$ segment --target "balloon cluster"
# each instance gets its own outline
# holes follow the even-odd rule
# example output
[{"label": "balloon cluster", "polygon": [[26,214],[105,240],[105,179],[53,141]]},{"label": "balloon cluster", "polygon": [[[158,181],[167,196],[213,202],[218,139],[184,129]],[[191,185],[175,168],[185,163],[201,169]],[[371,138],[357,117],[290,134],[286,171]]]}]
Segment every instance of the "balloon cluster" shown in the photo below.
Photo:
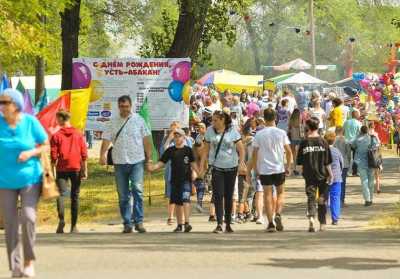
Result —
[{"label": "balloon cluster", "polygon": [[368,100],[375,103],[379,114],[382,121],[388,124],[390,123],[393,114],[397,115],[397,117],[400,117],[400,82],[396,81],[394,75],[390,73],[385,73],[379,76],[375,74],[353,73],[353,79],[358,81],[364,92],[368,93]]},{"label": "balloon cluster", "polygon": [[170,84],[168,90],[170,98],[175,102],[179,102],[184,101],[188,106],[190,103],[191,92],[190,79],[191,63],[186,61],[181,61],[174,66],[172,72],[172,76],[173,80]]}]

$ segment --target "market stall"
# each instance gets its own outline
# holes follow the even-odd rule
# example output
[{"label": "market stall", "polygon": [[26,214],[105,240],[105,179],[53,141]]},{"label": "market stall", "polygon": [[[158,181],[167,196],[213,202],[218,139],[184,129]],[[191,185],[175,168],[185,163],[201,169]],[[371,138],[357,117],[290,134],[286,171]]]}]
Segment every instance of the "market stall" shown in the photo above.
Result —
[{"label": "market stall", "polygon": [[263,90],[263,75],[242,75],[236,72],[231,71],[223,69],[222,70],[214,71],[209,73],[205,75],[197,81],[197,84],[204,86],[214,85],[217,90],[221,92],[225,90],[229,90],[235,93],[239,93],[243,90],[247,90],[249,92],[254,91]]},{"label": "market stall", "polygon": [[284,80],[277,83],[279,85],[320,85],[327,84],[328,82],[321,80],[308,74],[304,72],[301,72],[294,75],[289,78]]}]

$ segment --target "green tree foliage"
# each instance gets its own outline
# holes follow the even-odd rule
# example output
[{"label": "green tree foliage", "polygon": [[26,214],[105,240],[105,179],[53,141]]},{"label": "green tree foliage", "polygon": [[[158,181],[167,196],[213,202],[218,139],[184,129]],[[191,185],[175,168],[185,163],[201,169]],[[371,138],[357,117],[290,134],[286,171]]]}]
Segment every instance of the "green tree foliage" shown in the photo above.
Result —
[{"label": "green tree foliage", "polygon": [[[206,18],[205,23],[201,35],[201,41],[193,60],[201,65],[210,61],[211,55],[208,48],[212,41],[225,41],[227,45],[232,46],[236,40],[236,30],[237,26],[236,21],[246,10],[251,1],[245,0],[217,0],[215,1],[204,1],[203,5],[208,5],[206,14],[200,14],[195,16]],[[140,55],[147,57],[152,56],[161,57],[166,55],[170,49],[176,32],[172,32],[177,26],[179,13],[169,10],[164,9],[161,14],[161,21],[160,26],[163,28],[150,32],[149,36],[144,36],[144,42],[140,49]],[[193,5],[200,5],[200,2],[192,0]],[[200,9],[194,11],[200,11]]]},{"label": "green tree foliage", "polygon": [[[60,0],[56,1],[44,0],[36,0],[26,1],[0,0],[0,66],[11,75],[21,71],[24,75],[35,75],[35,57],[40,56],[44,57],[46,65],[46,74],[59,74],[61,70],[61,40],[60,13],[67,5],[71,4],[71,0]],[[80,56],[106,57],[116,55],[121,47],[125,37],[131,28],[126,20],[117,21],[111,18],[104,5],[106,1],[94,0],[83,0],[81,7]],[[45,23],[40,22],[39,18],[40,14],[46,17]],[[118,11],[117,17],[121,16],[123,11]],[[122,26],[116,29],[120,21]],[[113,34],[124,34],[119,37]],[[127,1],[112,1],[121,3]],[[125,13],[124,19],[128,18]]]},{"label": "green tree foliage", "polygon": [[88,0],[83,2],[83,6],[81,8],[81,24],[79,42],[80,49],[79,54],[82,57],[106,57],[115,56],[121,48],[126,37],[126,33],[121,33],[122,35],[118,36],[118,33],[114,33],[117,24],[115,21],[111,27],[110,22],[110,16],[103,8],[103,2]]},{"label": "green tree foliage", "polygon": [[[388,46],[392,42],[399,41],[400,35],[400,29],[396,29],[394,25],[400,13],[400,7],[388,5],[376,5],[372,3],[365,3],[349,0],[315,0],[317,64],[334,64],[338,65],[339,72],[320,71],[318,75],[331,81],[342,77],[342,55],[349,38],[355,38],[355,59],[354,70],[361,71],[381,72],[386,70],[385,63],[390,55]],[[210,51],[213,55],[211,63],[213,67],[207,67],[202,70],[206,71],[223,67],[245,73],[257,73],[250,37],[245,23],[250,23],[256,32],[255,44],[259,51],[260,60],[262,65],[278,65],[299,57],[311,63],[310,38],[307,33],[309,29],[308,0],[256,0],[252,6],[247,18],[242,20],[238,29],[238,39],[232,49],[227,46],[226,42],[213,42],[210,46]],[[271,72],[263,72],[267,75],[280,74]],[[297,34],[295,28],[299,29]]]},{"label": "green tree foliage", "polygon": [[[33,73],[35,57],[40,56],[50,60],[54,57],[54,49],[59,43],[59,39],[58,34],[54,32],[55,26],[51,23],[59,17],[58,14],[69,2],[69,0],[52,1],[46,0],[40,0],[24,1],[2,0],[0,4],[0,63],[5,71],[12,73],[18,70],[26,72]],[[46,18],[44,22],[40,20],[41,15]]]}]

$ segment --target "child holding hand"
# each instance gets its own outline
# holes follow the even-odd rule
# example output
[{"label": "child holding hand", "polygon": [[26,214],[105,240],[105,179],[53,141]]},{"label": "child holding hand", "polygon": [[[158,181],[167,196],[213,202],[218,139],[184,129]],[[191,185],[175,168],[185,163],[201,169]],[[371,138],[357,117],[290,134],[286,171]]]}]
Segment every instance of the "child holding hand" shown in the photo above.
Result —
[{"label": "child holding hand", "polygon": [[192,230],[192,226],[189,224],[190,212],[191,211],[190,204],[190,199],[192,188],[192,170],[199,174],[199,171],[195,162],[193,152],[191,148],[185,145],[185,132],[181,129],[176,129],[174,132],[174,137],[175,145],[170,147],[164,152],[159,161],[155,164],[149,163],[147,168],[151,172],[155,171],[161,168],[169,161],[171,161],[171,183],[172,185],[170,203],[176,205],[176,214],[178,222],[178,225],[174,232],[184,232],[188,233]]}]

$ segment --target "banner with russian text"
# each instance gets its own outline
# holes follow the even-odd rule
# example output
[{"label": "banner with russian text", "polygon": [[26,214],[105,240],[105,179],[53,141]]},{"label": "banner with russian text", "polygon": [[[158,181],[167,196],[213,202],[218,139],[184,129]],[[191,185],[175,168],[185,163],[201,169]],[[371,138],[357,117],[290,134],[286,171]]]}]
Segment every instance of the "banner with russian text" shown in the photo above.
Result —
[{"label": "banner with russian text", "polygon": [[139,112],[143,102],[147,97],[152,130],[160,130],[167,129],[173,121],[179,121],[183,127],[187,127],[189,120],[189,108],[184,101],[190,78],[191,64],[189,58],[131,58],[114,59],[110,58],[75,58],[73,66],[73,88],[86,88],[90,85],[93,91],[88,113],[86,130],[103,131],[105,125],[118,111],[117,99],[123,95],[129,95],[133,100],[136,112]]}]

